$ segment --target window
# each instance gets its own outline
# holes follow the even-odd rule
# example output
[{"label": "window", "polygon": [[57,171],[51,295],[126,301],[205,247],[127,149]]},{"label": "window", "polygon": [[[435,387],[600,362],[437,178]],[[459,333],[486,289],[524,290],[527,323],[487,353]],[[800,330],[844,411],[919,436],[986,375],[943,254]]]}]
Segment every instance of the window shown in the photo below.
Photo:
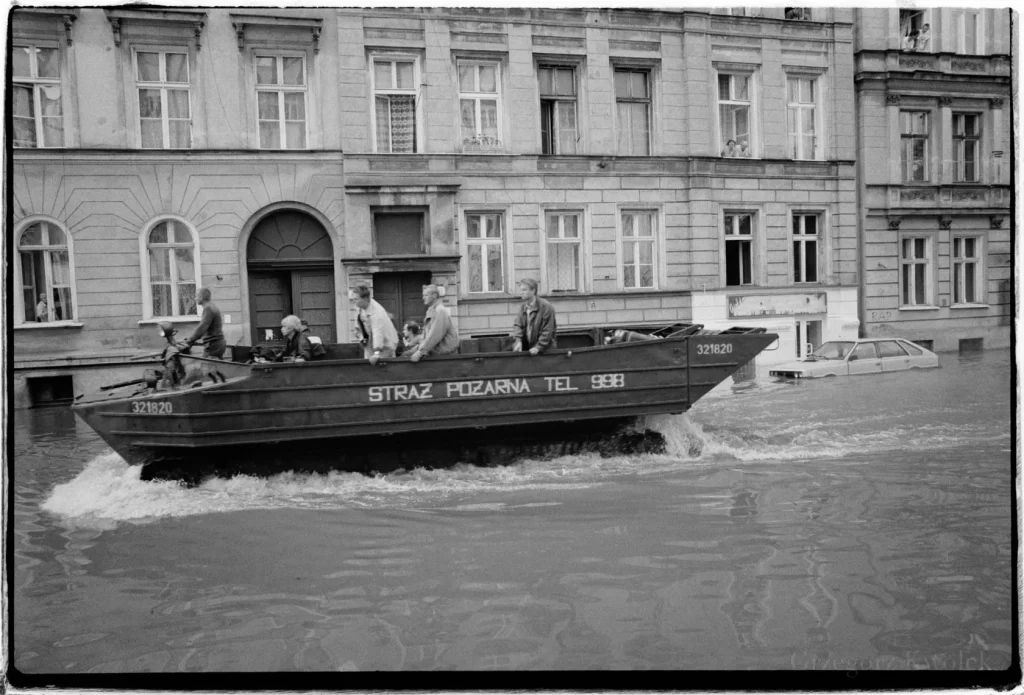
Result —
[{"label": "window", "polygon": [[817,116],[816,102],[817,82],[813,77],[794,77],[787,77],[789,151],[791,159],[814,159],[819,157],[816,122]]},{"label": "window", "polygon": [[376,58],[372,60],[375,103],[374,115],[376,151],[382,153],[413,153],[417,151],[416,109],[418,93],[415,58]]},{"label": "window", "polygon": [[625,289],[655,288],[656,284],[657,220],[657,212],[649,209],[639,211],[622,211],[621,216],[621,240],[622,282]]},{"label": "window", "polygon": [[926,52],[930,50],[930,25],[928,21],[927,11],[906,9],[900,11],[900,48],[905,51],[911,51]]},{"label": "window", "polygon": [[818,214],[795,213],[792,217],[792,247],[793,283],[813,283],[818,282],[818,276],[819,226],[820,218]]},{"label": "window", "polygon": [[37,147],[63,147],[63,124],[60,77],[60,56],[58,48],[30,45],[15,45],[12,50],[11,61],[12,66],[13,140],[14,147],[32,148]]},{"label": "window", "polygon": [[929,151],[929,113],[925,111],[902,111],[900,115],[902,182],[924,182],[929,180],[929,169],[928,165]]},{"label": "window", "polygon": [[881,341],[876,344],[880,358],[902,357],[906,357],[907,353],[897,341],[893,340]]},{"label": "window", "polygon": [[822,320],[796,320],[796,357],[799,359],[805,358],[811,354],[821,345],[822,325]]},{"label": "window", "polygon": [[931,237],[903,237],[901,241],[900,261],[901,265],[901,306],[928,306],[932,305],[931,278]]},{"label": "window", "polygon": [[784,16],[786,20],[811,20],[811,8],[787,7],[784,10]]},{"label": "window", "polygon": [[539,70],[541,113],[542,154],[576,154],[578,141],[576,72],[573,66],[540,66]]},{"label": "window", "polygon": [[198,313],[194,299],[197,283],[197,277],[193,238],[189,229],[180,222],[172,220],[161,222],[152,228],[147,237],[148,277],[151,298],[150,317],[192,316]]},{"label": "window", "polygon": [[980,12],[976,11],[965,10],[961,11],[954,11],[954,28],[956,44],[956,53],[974,55],[982,52],[981,48],[982,44]]},{"label": "window", "polygon": [[875,343],[860,343],[854,347],[854,348],[848,359],[850,362],[858,360],[873,360],[878,358],[878,354]]},{"label": "window", "polygon": [[954,160],[954,181],[959,182],[979,182],[978,158],[980,135],[980,117],[976,114],[953,114],[952,120],[953,128]]},{"label": "window", "polygon": [[582,214],[578,212],[546,212],[545,237],[547,287],[553,292],[580,292],[583,288],[582,238]]},{"label": "window", "polygon": [[981,284],[983,280],[980,270],[980,258],[981,238],[976,236],[954,236],[952,240],[952,269],[953,305],[970,304],[985,304],[986,300]]},{"label": "window", "polygon": [[720,151],[722,157],[749,157],[750,151],[751,76],[739,74],[718,74],[719,121]]},{"label": "window", "polygon": [[300,56],[267,56],[257,55],[255,61],[260,147],[266,149],[305,149],[307,139],[306,116],[306,92],[305,59]]},{"label": "window", "polygon": [[501,105],[499,64],[459,61],[458,68],[461,128],[463,146],[469,150],[495,150],[501,148],[501,142],[499,138]]},{"label": "window", "polygon": [[753,213],[727,213],[724,218],[726,281],[726,286],[736,286],[752,284],[752,261]]},{"label": "window", "polygon": [[618,155],[637,156],[650,155],[651,105],[650,73],[646,70],[619,68],[614,71],[618,126]]},{"label": "window", "polygon": [[504,231],[503,214],[499,212],[474,212],[466,214],[466,242],[468,257],[469,282],[468,287],[469,292],[501,292],[505,290],[504,253]]},{"label": "window", "polygon": [[71,258],[65,233],[53,223],[39,222],[26,227],[20,234],[18,245],[21,276],[21,294],[26,322],[72,321],[74,317]]},{"label": "window", "polygon": [[425,236],[427,208],[402,208],[387,208],[373,211],[373,227],[374,253],[378,256],[411,255],[423,254],[427,252],[427,241]]},{"label": "window", "polygon": [[144,148],[165,149],[187,149],[191,147],[191,122],[188,57],[187,52],[149,52],[137,51],[135,55],[135,76],[138,93],[140,128],[140,146]]}]

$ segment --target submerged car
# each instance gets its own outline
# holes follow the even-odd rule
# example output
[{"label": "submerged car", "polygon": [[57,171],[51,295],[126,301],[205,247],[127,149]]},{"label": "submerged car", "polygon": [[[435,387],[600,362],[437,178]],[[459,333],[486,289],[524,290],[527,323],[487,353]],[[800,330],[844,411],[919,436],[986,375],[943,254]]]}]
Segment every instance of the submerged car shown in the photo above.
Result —
[{"label": "submerged car", "polygon": [[908,340],[896,338],[881,339],[863,339],[825,342],[805,359],[782,364],[771,369],[769,373],[772,377],[787,378],[809,378],[830,376],[853,375],[938,367],[938,358],[936,354]]}]

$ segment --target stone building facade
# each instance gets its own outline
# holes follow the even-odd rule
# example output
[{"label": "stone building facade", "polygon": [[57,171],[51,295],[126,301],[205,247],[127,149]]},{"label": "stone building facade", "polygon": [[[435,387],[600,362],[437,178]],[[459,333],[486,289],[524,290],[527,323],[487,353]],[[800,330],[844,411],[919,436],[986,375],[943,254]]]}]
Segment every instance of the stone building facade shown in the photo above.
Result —
[{"label": "stone building facade", "polygon": [[805,353],[807,344],[858,333],[858,243],[853,9],[668,11],[501,8],[145,9],[17,9],[13,16],[13,187],[14,363],[20,403],[34,401],[33,389],[82,392],[102,375],[131,371],[130,358],[160,347],[155,323],[169,319],[186,335],[199,321],[191,295],[197,285],[210,287],[223,314],[228,343],[248,345],[275,339],[281,315],[298,312],[328,341],[354,339],[348,289],[366,283],[398,320],[422,317],[421,284],[441,284],[462,336],[507,335],[517,306],[516,279],[534,276],[558,310],[560,327],[638,326],[677,321],[764,326],[780,333],[779,347],[759,357],[761,367]]},{"label": "stone building facade", "polygon": [[866,336],[902,336],[942,350],[1009,346],[1012,317],[1011,154],[1010,9],[944,8],[926,9],[855,9],[855,67],[862,272],[861,320]]}]

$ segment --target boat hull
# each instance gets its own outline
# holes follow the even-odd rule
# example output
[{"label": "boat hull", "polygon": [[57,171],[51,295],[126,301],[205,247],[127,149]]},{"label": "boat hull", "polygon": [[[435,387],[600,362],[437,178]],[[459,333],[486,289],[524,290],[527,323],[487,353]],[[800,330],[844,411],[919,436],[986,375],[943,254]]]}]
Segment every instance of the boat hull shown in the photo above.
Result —
[{"label": "boat hull", "polygon": [[130,463],[152,463],[161,459],[188,459],[204,452],[220,457],[232,448],[408,435],[426,442],[455,433],[481,432],[501,439],[517,429],[561,425],[569,439],[575,422],[623,422],[641,415],[682,412],[777,338],[771,333],[697,335],[556,351],[536,356],[513,353],[478,353],[429,358],[416,364],[399,358],[374,365],[358,360],[252,365],[247,374],[197,388],[153,392],[126,398],[80,403],[73,409]]}]

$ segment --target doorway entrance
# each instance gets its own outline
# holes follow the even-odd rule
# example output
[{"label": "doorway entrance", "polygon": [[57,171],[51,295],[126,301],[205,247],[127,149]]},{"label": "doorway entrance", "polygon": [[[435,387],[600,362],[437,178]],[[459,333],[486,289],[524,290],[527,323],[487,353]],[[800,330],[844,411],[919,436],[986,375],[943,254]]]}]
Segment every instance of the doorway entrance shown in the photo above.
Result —
[{"label": "doorway entrance", "polygon": [[311,333],[320,337],[324,343],[334,343],[337,339],[334,299],[335,294],[333,245],[327,232],[317,220],[301,211],[285,210],[267,216],[254,227],[247,246],[251,335],[253,345],[284,341],[280,328],[281,319],[292,313],[307,322]]},{"label": "doorway entrance", "polygon": [[422,326],[426,311],[422,298],[422,287],[431,283],[431,272],[386,272],[373,274],[373,298],[395,317],[395,324],[400,330],[407,320],[417,320]]},{"label": "doorway entrance", "polygon": [[810,320],[804,321],[798,320],[796,323],[796,356],[799,360],[805,358],[821,345],[822,320]]}]

